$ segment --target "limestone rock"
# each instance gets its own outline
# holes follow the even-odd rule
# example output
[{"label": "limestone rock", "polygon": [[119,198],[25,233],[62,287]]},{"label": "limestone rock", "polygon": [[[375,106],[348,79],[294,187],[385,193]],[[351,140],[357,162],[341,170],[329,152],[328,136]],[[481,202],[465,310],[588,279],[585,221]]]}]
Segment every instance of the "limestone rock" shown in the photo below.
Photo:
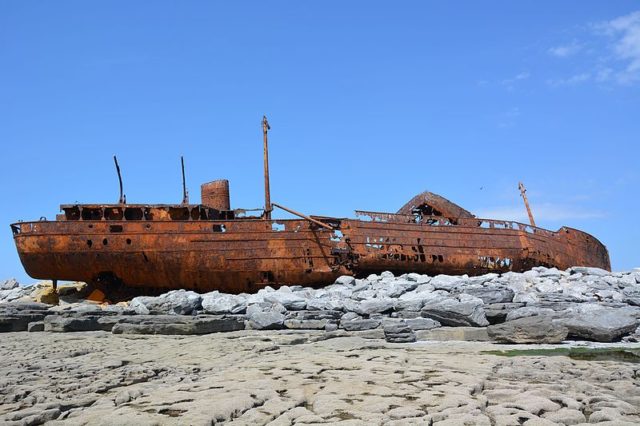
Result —
[{"label": "limestone rock", "polygon": [[178,335],[197,335],[240,330],[244,329],[244,323],[241,317],[233,316],[202,316],[158,315],[144,316],[140,315],[121,318],[119,322],[114,325],[112,329],[112,334],[141,334]]},{"label": "limestone rock", "polygon": [[488,335],[494,340],[499,342],[514,343],[559,343],[566,339],[569,331],[567,328],[561,325],[554,325],[553,320],[548,316],[531,316],[517,319],[500,324],[492,325],[487,328]]},{"label": "limestone rock", "polygon": [[482,300],[474,297],[461,294],[454,298],[450,298],[438,301],[427,302],[422,309],[422,316],[434,319],[444,325],[455,326],[485,326],[489,325],[484,312]]},{"label": "limestone rock", "polygon": [[635,331],[638,325],[638,321],[634,316],[627,312],[611,308],[603,308],[592,312],[579,313],[567,318],[561,319],[557,322],[568,328],[570,335],[589,340],[594,340],[600,342],[611,342]]},{"label": "limestone rock", "polygon": [[385,339],[387,342],[396,343],[401,343],[416,342],[416,336],[412,329],[408,325],[404,320],[388,320],[383,322],[383,327]]},{"label": "limestone rock", "polygon": [[247,307],[247,302],[245,297],[241,295],[221,294],[217,291],[213,291],[202,295],[202,307],[205,312],[211,314],[240,314],[245,312]]},{"label": "limestone rock", "polygon": [[268,312],[255,312],[248,315],[249,320],[249,324],[252,329],[260,330],[279,329],[283,327],[285,318],[284,314],[277,312],[272,311]]}]

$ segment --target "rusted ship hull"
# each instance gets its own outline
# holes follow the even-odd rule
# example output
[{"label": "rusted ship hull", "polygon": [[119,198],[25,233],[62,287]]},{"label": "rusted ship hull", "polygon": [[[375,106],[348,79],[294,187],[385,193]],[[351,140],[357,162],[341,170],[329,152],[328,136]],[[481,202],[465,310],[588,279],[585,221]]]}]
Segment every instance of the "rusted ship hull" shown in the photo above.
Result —
[{"label": "rusted ship hull", "polygon": [[332,225],[333,230],[322,228],[308,220],[267,220],[261,219],[227,220],[80,220],[23,222],[12,225],[19,256],[28,274],[36,279],[74,280],[92,282],[106,287],[118,285],[161,290],[183,288],[204,292],[215,290],[234,293],[255,291],[263,286],[296,285],[323,286],[344,274],[363,276],[388,270],[398,273],[412,272],[432,274],[466,274],[475,275],[491,272],[522,271],[537,265],[566,269],[571,266],[582,265],[611,269],[606,248],[595,238],[584,232],[564,227],[555,232],[518,223],[465,217],[454,221],[440,216],[423,216],[418,224],[412,215],[365,213],[370,220],[325,218],[317,218]]}]

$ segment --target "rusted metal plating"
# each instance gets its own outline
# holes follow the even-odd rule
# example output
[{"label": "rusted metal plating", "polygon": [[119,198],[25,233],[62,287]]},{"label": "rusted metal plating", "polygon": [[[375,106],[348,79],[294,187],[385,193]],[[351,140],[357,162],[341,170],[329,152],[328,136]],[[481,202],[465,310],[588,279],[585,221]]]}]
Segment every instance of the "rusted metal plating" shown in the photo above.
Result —
[{"label": "rusted metal plating", "polygon": [[[223,180],[202,185],[202,204],[188,204],[184,185],[184,204],[172,205],[126,204],[120,179],[120,199],[118,204],[80,204],[62,205],[56,221],[15,222],[11,227],[22,264],[29,275],[38,279],[87,281],[108,294],[123,288],[137,288],[141,294],[183,288],[199,291],[252,292],[264,286],[294,285],[324,286],[332,282],[340,275],[364,276],[388,270],[397,273],[413,272],[429,274],[481,274],[489,272],[523,271],[539,265],[564,269],[577,265],[598,267],[610,270],[609,255],[604,245],[587,233],[567,227],[552,231],[516,222],[477,218],[471,213],[441,196],[428,192],[419,193],[396,213],[357,211],[358,219],[309,216],[271,202],[268,178],[267,133],[269,126],[265,116],[263,121],[265,180],[265,208],[254,216],[248,215],[252,210],[230,209],[228,182]],[[272,204],[295,215],[301,219],[271,220]]]},{"label": "rusted metal plating", "polygon": [[[487,272],[523,271],[537,265],[564,268],[576,265],[587,265],[610,269],[608,251],[597,239],[581,231],[565,227],[553,232],[521,223],[469,217],[450,217],[435,215],[358,212],[360,219],[346,219],[304,216],[299,220],[267,220],[259,216],[237,217],[234,210],[219,210],[203,205],[117,205],[63,205],[57,221],[18,222],[11,225],[20,258],[28,274],[37,279],[75,280],[91,282],[106,287],[122,285],[137,287],[143,290],[185,288],[201,291],[218,290],[228,292],[254,291],[265,285],[297,284],[315,286],[326,285],[342,274],[361,276],[382,271],[478,275]],[[420,209],[441,210],[439,205],[419,205]]]}]

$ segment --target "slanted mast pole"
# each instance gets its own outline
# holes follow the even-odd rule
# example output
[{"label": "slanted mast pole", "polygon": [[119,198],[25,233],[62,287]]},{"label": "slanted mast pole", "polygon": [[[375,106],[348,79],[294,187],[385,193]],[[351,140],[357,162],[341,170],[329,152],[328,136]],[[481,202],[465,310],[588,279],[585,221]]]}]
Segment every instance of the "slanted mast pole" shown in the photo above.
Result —
[{"label": "slanted mast pole", "polygon": [[523,183],[519,181],[519,189],[525,205],[531,225],[535,227],[536,225],[529,205],[527,196],[526,195],[526,189]]},{"label": "slanted mast pole", "polygon": [[264,174],[265,196],[265,201],[264,218],[269,221],[271,218],[272,207],[270,199],[269,167],[268,156],[268,130],[270,130],[270,126],[267,120],[266,116],[263,116],[262,122],[263,134],[264,156]]}]

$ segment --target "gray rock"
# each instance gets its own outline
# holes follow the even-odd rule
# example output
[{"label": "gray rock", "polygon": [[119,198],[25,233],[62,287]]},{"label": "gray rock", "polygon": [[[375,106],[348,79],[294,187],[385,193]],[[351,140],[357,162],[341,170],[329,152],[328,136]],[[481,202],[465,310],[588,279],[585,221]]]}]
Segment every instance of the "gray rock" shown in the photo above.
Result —
[{"label": "gray rock", "polygon": [[376,313],[381,313],[389,311],[394,309],[395,303],[393,299],[384,297],[382,298],[375,298],[362,301],[355,309],[355,312],[361,315],[370,315]]},{"label": "gray rock", "polygon": [[122,317],[118,323],[113,326],[112,331],[113,334],[178,335],[197,335],[240,330],[244,329],[244,323],[242,317],[238,316],[202,316],[160,315],[144,316],[134,316]]},{"label": "gray rock", "polygon": [[142,396],[142,392],[138,389],[126,389],[117,393],[114,399],[115,406],[119,406],[129,402],[138,398]]},{"label": "gray rock", "polygon": [[306,310],[304,311],[291,311],[286,314],[286,319],[309,320],[322,320],[320,319],[333,320],[337,321],[343,316],[342,312],[334,310],[326,311],[318,310],[316,311]]},{"label": "gray rock", "polygon": [[271,311],[273,312],[255,312],[248,316],[249,320],[249,324],[252,329],[261,330],[275,329],[279,329],[283,328],[285,317],[282,313]]},{"label": "gray rock", "polygon": [[11,290],[19,287],[19,283],[18,282],[15,278],[11,278],[6,280],[1,283],[0,284],[0,290]]},{"label": "gray rock", "polygon": [[416,342],[416,336],[414,332],[405,321],[401,320],[387,320],[383,322],[383,327],[385,339],[388,342],[395,343],[399,343]]},{"label": "gray rock", "polygon": [[518,319],[500,324],[492,325],[487,328],[488,335],[494,340],[499,342],[514,343],[559,343],[566,339],[569,331],[567,328],[561,325],[554,324],[551,317],[538,315]]},{"label": "gray rock", "polygon": [[204,311],[209,314],[240,314],[245,312],[247,307],[247,298],[241,295],[221,294],[217,291],[213,291],[202,295],[202,307]]},{"label": "gray rock", "polygon": [[416,290],[408,292],[400,296],[395,303],[396,310],[403,311],[420,311],[425,304],[429,302],[445,299],[449,297],[449,293],[443,290],[431,291],[422,291],[420,286]]},{"label": "gray rock", "polygon": [[91,331],[101,330],[101,326],[98,322],[98,317],[94,316],[77,317],[68,317],[53,315],[49,315],[44,320],[44,331],[53,332],[68,332]]},{"label": "gray rock", "polygon": [[638,325],[638,320],[628,312],[623,311],[611,308],[602,308],[592,312],[577,313],[571,317],[558,320],[558,323],[568,328],[570,336],[601,342],[611,342],[635,331]]},{"label": "gray rock", "polygon": [[381,322],[379,319],[353,319],[355,320],[344,321],[340,321],[340,327],[347,331],[358,331],[369,330],[377,328],[380,326]]},{"label": "gray rock", "polygon": [[441,324],[437,321],[430,318],[425,318],[419,317],[421,318],[414,318],[406,319],[405,322],[411,329],[415,331],[422,330],[429,330],[435,328],[441,327]]},{"label": "gray rock", "polygon": [[466,276],[458,277],[460,276],[438,275],[430,280],[429,284],[433,286],[435,289],[449,291],[453,290],[457,286],[463,285],[468,282]]},{"label": "gray rock", "polygon": [[362,319],[362,317],[354,312],[348,312],[341,316],[340,320],[341,322],[354,320],[357,319]]},{"label": "gray rock", "polygon": [[343,310],[343,305],[340,300],[340,299],[329,296],[322,297],[312,297],[307,300],[307,310]]},{"label": "gray rock", "polygon": [[326,319],[311,319],[307,320],[295,319],[284,319],[284,327],[290,329],[315,329],[319,330],[321,329],[325,329],[328,324],[330,320]]},{"label": "gray rock", "polygon": [[278,291],[268,294],[264,296],[264,300],[268,302],[274,303],[278,303],[282,305],[288,310],[302,310],[306,308],[307,304],[306,299],[295,293],[288,291],[283,291],[281,287]]},{"label": "gray rock", "polygon": [[328,334],[329,333],[336,331],[338,328],[338,324],[334,322],[330,323],[329,323],[325,326],[325,330]]},{"label": "gray rock", "polygon": [[153,314],[162,315],[166,314],[175,315],[189,315],[202,308],[201,303],[201,296],[193,291],[181,290],[174,290],[156,297],[141,296],[131,299],[130,306],[137,314],[144,315]]},{"label": "gray rock", "polygon": [[438,301],[429,302],[425,304],[422,310],[422,316],[434,319],[444,325],[455,326],[487,326],[489,323],[486,318],[482,300],[474,297],[461,294],[454,298],[450,298]]},{"label": "gray rock", "polygon": [[5,290],[0,290],[0,301],[9,302],[15,301],[29,294],[30,294],[30,290],[24,287],[16,287],[11,289]]},{"label": "gray rock", "polygon": [[524,306],[524,303],[515,303],[499,303],[485,304],[484,307],[486,317],[490,324],[495,324],[504,322],[507,318],[508,314]]},{"label": "gray rock", "polygon": [[418,340],[423,341],[423,340],[430,341],[490,341],[486,327],[440,327],[429,330],[420,330],[415,332]]},{"label": "gray rock", "polygon": [[37,322],[32,322],[28,323],[27,330],[29,332],[40,332],[44,331],[44,322],[42,321],[35,321]]},{"label": "gray rock", "polygon": [[506,317],[506,321],[511,321],[522,318],[541,315],[550,317],[554,315],[555,311],[551,309],[547,308],[543,308],[536,306],[526,306],[510,311]]},{"label": "gray rock", "polygon": [[589,267],[578,266],[570,268],[569,269],[568,271],[572,274],[576,273],[580,273],[584,275],[603,276],[609,275],[612,273],[610,272],[599,268]]},{"label": "gray rock", "polygon": [[458,293],[464,293],[481,299],[485,304],[502,303],[507,303],[512,302],[514,295],[514,291],[508,288],[498,287],[464,287],[457,290]]},{"label": "gray rock", "polygon": [[339,277],[335,280],[335,284],[349,286],[354,285],[356,280],[353,276],[348,276],[344,275]]}]

